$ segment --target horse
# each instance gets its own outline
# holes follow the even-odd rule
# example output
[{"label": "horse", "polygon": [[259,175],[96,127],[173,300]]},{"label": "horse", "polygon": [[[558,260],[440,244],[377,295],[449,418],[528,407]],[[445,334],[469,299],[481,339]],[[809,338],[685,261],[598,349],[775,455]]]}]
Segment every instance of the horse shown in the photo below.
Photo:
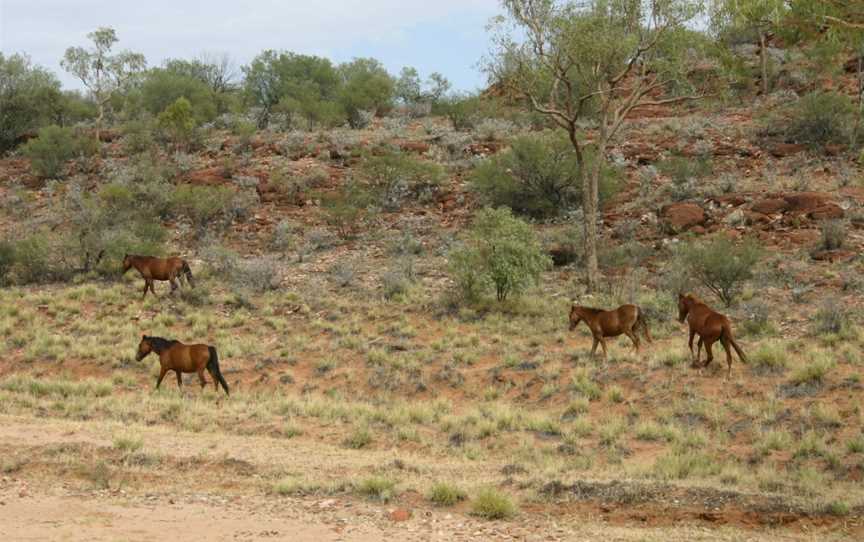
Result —
[{"label": "horse", "polygon": [[124,274],[134,267],[141,275],[145,282],[142,300],[146,295],[148,288],[154,296],[156,296],[153,284],[153,280],[170,281],[172,294],[185,277],[188,286],[194,287],[194,282],[191,270],[188,264],[184,259],[177,257],[161,258],[126,254],[124,257],[122,273]]},{"label": "horse", "polygon": [[704,342],[707,354],[707,359],[702,367],[706,367],[713,361],[712,344],[719,340],[724,348],[727,356],[727,379],[731,373],[732,357],[730,347],[734,348],[741,361],[747,363],[747,358],[743,351],[734,339],[729,318],[724,315],[713,310],[698,298],[691,294],[685,295],[680,292],[678,298],[679,322],[683,323],[686,318],[689,328],[689,347],[692,359],[694,335],[698,334],[699,338],[696,355],[690,367],[699,367],[702,346]]},{"label": "horse", "polygon": [[153,351],[159,356],[161,369],[156,385],[157,391],[167,372],[172,370],[176,372],[178,388],[182,387],[182,380],[181,373],[197,373],[203,391],[206,384],[204,373],[205,367],[213,379],[215,389],[218,393],[220,383],[226,394],[230,396],[229,387],[220,371],[217,352],[213,346],[201,344],[186,345],[178,341],[143,335],[137,351],[136,360],[141,361]]},{"label": "horse", "polygon": [[625,304],[614,310],[607,311],[573,304],[569,313],[570,331],[574,330],[583,319],[593,335],[592,357],[596,355],[596,350],[599,343],[602,347],[605,360],[608,356],[605,337],[615,337],[625,333],[633,341],[635,349],[639,352],[640,342],[636,332],[638,328],[643,332],[647,341],[652,342],[645,318],[642,311],[637,305]]}]

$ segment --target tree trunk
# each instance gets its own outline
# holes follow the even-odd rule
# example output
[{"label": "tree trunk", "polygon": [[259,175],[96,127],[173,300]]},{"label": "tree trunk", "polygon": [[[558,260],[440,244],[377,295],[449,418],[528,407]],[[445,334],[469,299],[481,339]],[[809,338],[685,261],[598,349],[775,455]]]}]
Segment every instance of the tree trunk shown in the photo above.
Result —
[{"label": "tree trunk", "polygon": [[597,253],[597,242],[598,238],[597,223],[599,208],[599,181],[601,172],[603,156],[603,150],[598,148],[590,170],[583,176],[583,202],[584,224],[584,245],[586,265],[586,284],[588,292],[594,292],[599,288],[600,276]]},{"label": "tree trunk", "polygon": [[97,144],[101,144],[101,129],[103,121],[104,115],[104,104],[101,100],[97,100],[98,104],[98,116],[97,116],[95,132]]},{"label": "tree trunk", "polygon": [[760,60],[761,68],[762,90],[763,96],[767,96],[769,92],[768,65],[767,45],[766,34],[761,30],[759,35],[760,43]]}]

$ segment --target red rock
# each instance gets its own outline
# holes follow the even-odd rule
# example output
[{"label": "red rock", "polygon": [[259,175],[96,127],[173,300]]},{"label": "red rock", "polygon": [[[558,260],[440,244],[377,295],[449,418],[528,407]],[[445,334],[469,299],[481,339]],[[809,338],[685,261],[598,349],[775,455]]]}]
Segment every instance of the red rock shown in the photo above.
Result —
[{"label": "red rock", "polygon": [[801,192],[799,193],[787,194],[783,196],[788,206],[786,211],[799,211],[807,213],[823,206],[827,203],[829,196],[823,193],[815,192]]},{"label": "red rock", "polygon": [[818,261],[827,261],[832,263],[837,262],[844,262],[852,259],[856,257],[857,253],[853,251],[837,249],[838,250],[824,250],[812,253],[811,258]]},{"label": "red rock", "polygon": [[702,226],[701,225],[697,225],[692,227],[688,230],[695,235],[703,235],[706,233],[706,229]]},{"label": "red rock", "polygon": [[751,207],[752,212],[764,215],[779,213],[787,210],[788,204],[785,199],[779,198],[768,198],[755,203]]},{"label": "red rock", "polygon": [[418,154],[422,154],[426,153],[430,149],[430,145],[426,143],[422,142],[403,141],[398,143],[399,148],[403,151],[409,152],[413,152]]},{"label": "red rock", "polygon": [[769,151],[771,155],[777,158],[781,158],[791,156],[805,151],[806,147],[802,144],[776,143]]},{"label": "red rock", "polygon": [[760,224],[765,224],[770,223],[771,219],[767,215],[757,212],[749,211],[745,211],[744,214],[745,220],[745,224],[749,225]]},{"label": "red rock", "polygon": [[412,513],[410,510],[403,508],[396,508],[398,509],[392,510],[388,513],[388,517],[391,521],[398,522],[403,522],[408,520],[412,517]]},{"label": "red rock", "polygon": [[839,219],[845,217],[845,212],[839,205],[832,203],[828,203],[812,211],[807,214],[808,217],[814,220]]},{"label": "red rock", "polygon": [[703,225],[706,219],[705,211],[698,205],[694,203],[675,203],[664,206],[661,211],[661,218],[666,226],[675,233],[686,231],[698,225]]},{"label": "red rock", "polygon": [[214,167],[191,172],[187,175],[186,180],[188,183],[196,185],[204,185],[213,186],[226,184],[230,183],[230,180],[224,176],[222,168]]},{"label": "red rock", "polygon": [[747,199],[743,196],[739,194],[729,194],[731,195],[720,196],[713,198],[718,204],[735,206],[736,207],[742,205],[747,202]]}]

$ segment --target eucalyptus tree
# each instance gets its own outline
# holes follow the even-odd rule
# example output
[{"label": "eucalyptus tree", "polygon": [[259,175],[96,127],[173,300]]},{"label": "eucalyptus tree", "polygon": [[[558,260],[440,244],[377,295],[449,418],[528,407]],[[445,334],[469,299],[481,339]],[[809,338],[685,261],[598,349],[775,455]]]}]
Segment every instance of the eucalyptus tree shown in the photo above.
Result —
[{"label": "eucalyptus tree", "polygon": [[123,51],[112,54],[112,49],[118,41],[115,30],[109,27],[101,27],[86,36],[92,41],[92,48],[68,47],[61,64],[65,70],[77,77],[91,93],[96,103],[98,110],[96,129],[96,137],[98,141],[104,120],[106,107],[115,93],[126,91],[136,76],[143,72],[146,67],[146,58],[141,54],[128,51]]},{"label": "eucalyptus tree", "polygon": [[597,258],[599,186],[608,148],[632,112],[639,107],[668,104],[697,99],[703,96],[688,79],[690,60],[699,35],[687,26],[704,10],[701,2],[678,0],[596,0],[592,1],[558,0],[502,0],[505,14],[493,20],[490,26],[493,36],[491,53],[481,62],[492,83],[500,85],[524,99],[528,107],[551,118],[559,128],[566,132],[580,166],[587,286],[590,291],[596,289],[600,278]]}]

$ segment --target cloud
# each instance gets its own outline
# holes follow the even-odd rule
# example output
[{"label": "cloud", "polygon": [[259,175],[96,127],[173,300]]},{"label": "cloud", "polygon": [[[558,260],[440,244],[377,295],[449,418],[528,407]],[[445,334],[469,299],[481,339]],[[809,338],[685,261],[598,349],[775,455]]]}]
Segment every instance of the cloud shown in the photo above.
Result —
[{"label": "cloud", "polygon": [[[0,49],[4,52],[26,52],[38,63],[55,70],[67,86],[75,83],[59,68],[59,61],[68,45],[85,45],[87,33],[100,26],[111,26],[117,30],[121,47],[144,53],[151,65],[158,65],[168,57],[192,57],[204,51],[226,51],[243,64],[264,49],[281,49],[333,57],[337,61],[357,56],[370,56],[372,50],[389,67],[413,51],[417,57],[430,58],[429,52],[436,51],[452,57],[438,59],[434,64],[452,67],[454,82],[463,87],[480,81],[480,75],[465,68],[478,60],[485,47],[484,22],[498,11],[498,0],[444,0],[407,2],[398,0],[329,0],[325,2],[265,0],[246,2],[219,0],[148,0],[141,2],[93,0],[0,0]],[[427,72],[421,62],[416,62],[417,67]]]}]

